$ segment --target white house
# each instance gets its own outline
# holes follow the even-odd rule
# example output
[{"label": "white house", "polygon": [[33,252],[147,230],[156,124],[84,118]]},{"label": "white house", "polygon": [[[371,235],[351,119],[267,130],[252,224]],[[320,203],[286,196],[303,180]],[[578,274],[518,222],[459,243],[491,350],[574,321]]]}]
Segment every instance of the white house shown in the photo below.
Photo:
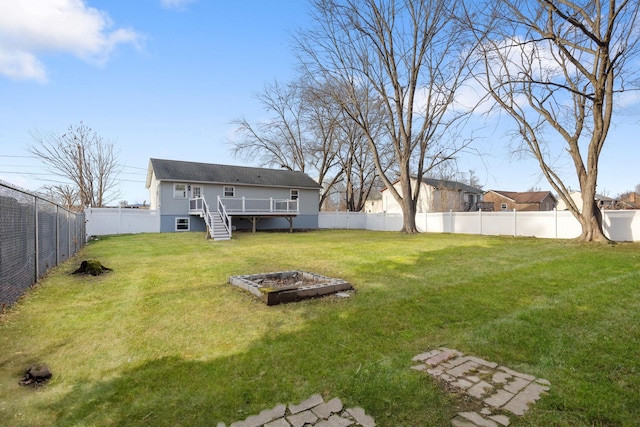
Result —
[{"label": "white house", "polygon": [[301,172],[286,170],[236,166],[159,159],[151,158],[149,162],[146,185],[150,192],[150,209],[160,212],[160,232],[197,231],[207,231],[214,239],[229,239],[233,229],[291,229],[295,228],[314,229],[318,227],[319,196],[320,185],[306,174]]},{"label": "white house", "polygon": [[[459,182],[439,179],[423,178],[420,185],[417,207],[417,213],[431,212],[466,211],[476,211],[481,206],[479,205],[483,200],[483,190]],[[381,191],[382,197],[382,211],[389,213],[401,213],[402,209],[391,193],[386,188]],[[394,187],[402,196],[402,191],[400,187],[400,182],[395,182]],[[411,187],[414,188],[417,183],[417,179],[411,178]]]},{"label": "white house", "polygon": [[[598,204],[598,206],[604,209],[614,208],[617,204],[616,200],[609,197],[595,194],[595,199]],[[580,211],[582,210],[583,201],[582,200],[582,195],[580,191],[576,191],[569,193],[572,199]],[[559,198],[557,206],[558,211],[564,210],[568,210],[567,204],[560,198]]]}]

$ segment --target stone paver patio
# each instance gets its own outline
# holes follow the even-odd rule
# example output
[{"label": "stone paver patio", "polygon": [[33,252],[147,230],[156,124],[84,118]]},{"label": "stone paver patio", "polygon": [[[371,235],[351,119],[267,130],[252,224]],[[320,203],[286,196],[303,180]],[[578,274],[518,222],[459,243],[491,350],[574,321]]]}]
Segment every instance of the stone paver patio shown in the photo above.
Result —
[{"label": "stone paver patio", "polygon": [[[340,398],[334,398],[326,402],[318,393],[303,402],[297,405],[291,404],[287,407],[283,404],[278,404],[274,408],[263,411],[259,414],[250,416],[244,420],[234,422],[228,427],[345,427],[349,426],[356,427],[376,427],[374,419],[365,413],[363,409],[359,407],[344,409]],[[225,423],[218,423],[217,427],[226,427]]]},{"label": "stone paver patio", "polygon": [[[414,356],[413,361],[417,363],[411,368],[417,371],[424,371],[433,377],[445,383],[459,393],[465,394],[474,401],[474,410],[462,410],[450,421],[453,427],[505,427],[511,424],[510,416],[522,416],[551,386],[547,380],[534,377],[474,356],[467,356],[460,352],[445,347]],[[244,420],[234,422],[228,427],[376,427],[375,420],[359,407],[345,409],[339,397],[325,402],[321,395],[316,394],[299,404],[278,404],[274,407],[248,417]],[[219,422],[216,427],[227,427],[225,423]]]},{"label": "stone paver patio", "polygon": [[550,389],[549,381],[516,371],[489,361],[473,356],[467,356],[455,350],[445,348],[441,348],[415,356],[412,361],[419,363],[411,368],[420,371],[425,371],[430,375],[446,383],[458,391],[474,399],[479,409],[475,411],[461,411],[452,421],[452,425],[456,427],[494,427],[507,426],[511,423],[508,415],[521,416],[540,398],[542,394]]}]

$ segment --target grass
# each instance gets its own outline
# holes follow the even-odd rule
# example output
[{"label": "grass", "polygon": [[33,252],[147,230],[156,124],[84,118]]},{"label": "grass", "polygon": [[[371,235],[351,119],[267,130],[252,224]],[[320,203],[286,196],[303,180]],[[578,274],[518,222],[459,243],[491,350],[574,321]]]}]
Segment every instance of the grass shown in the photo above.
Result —
[{"label": "grass", "polygon": [[[57,268],[12,309],[0,317],[0,425],[23,426],[165,425],[208,426],[239,420],[280,403],[298,403],[318,392],[326,398],[340,397],[347,406],[360,406],[375,418],[379,426],[447,426],[459,402],[423,374],[410,370],[412,356],[444,345],[551,381],[551,390],[523,417],[512,420],[514,426],[632,426],[640,419],[640,244],[593,245],[567,241],[455,235],[413,235],[360,231],[319,231],[306,233],[237,233],[230,242],[209,242],[199,233],[112,236],[90,243],[77,258]],[[328,298],[270,307],[227,283],[229,275],[260,273],[295,268],[349,280],[358,292],[348,300]],[[24,371],[33,363],[47,364],[55,375],[47,385],[35,389],[17,385]],[[70,276],[82,259],[95,258],[114,271],[99,277]]]}]

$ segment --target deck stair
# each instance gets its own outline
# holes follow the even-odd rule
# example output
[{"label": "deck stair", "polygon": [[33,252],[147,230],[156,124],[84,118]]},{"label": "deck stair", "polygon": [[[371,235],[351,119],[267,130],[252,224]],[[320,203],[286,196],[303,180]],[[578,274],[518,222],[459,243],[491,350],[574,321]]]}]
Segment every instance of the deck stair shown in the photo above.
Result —
[{"label": "deck stair", "polygon": [[218,196],[217,210],[210,210],[206,200],[202,197],[190,200],[190,213],[199,215],[200,217],[204,218],[207,228],[207,237],[216,240],[231,240],[231,219],[227,214],[223,205]]},{"label": "deck stair", "polygon": [[220,213],[216,211],[210,213],[211,221],[207,223],[209,237],[215,240],[230,240],[232,234],[227,229]]}]

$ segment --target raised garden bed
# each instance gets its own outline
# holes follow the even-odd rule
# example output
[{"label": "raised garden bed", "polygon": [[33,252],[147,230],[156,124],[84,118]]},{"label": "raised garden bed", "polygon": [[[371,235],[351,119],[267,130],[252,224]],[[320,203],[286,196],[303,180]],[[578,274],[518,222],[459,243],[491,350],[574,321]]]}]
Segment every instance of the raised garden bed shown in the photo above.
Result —
[{"label": "raised garden bed", "polygon": [[269,273],[232,276],[228,279],[230,284],[246,290],[250,292],[270,306],[285,303],[324,296],[354,289],[351,284],[341,279],[331,278],[308,272],[293,270],[291,271],[273,272]]}]

